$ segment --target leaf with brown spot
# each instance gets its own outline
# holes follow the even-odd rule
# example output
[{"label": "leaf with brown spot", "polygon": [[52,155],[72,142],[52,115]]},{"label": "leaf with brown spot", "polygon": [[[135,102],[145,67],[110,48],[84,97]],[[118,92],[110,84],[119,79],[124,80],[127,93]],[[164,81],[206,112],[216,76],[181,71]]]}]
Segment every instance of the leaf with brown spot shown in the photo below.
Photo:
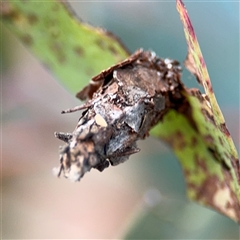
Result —
[{"label": "leaf with brown spot", "polygon": [[[190,108],[182,113],[187,122],[180,125],[186,140],[191,136],[199,140],[197,146],[191,149],[190,144],[181,150],[175,148],[176,144],[172,145],[180,159],[181,164],[185,171],[187,170],[188,174],[186,178],[187,185],[192,186],[196,186],[188,188],[188,193],[189,197],[207,206],[212,207],[240,223],[240,181],[239,162],[237,152],[229,132],[226,127],[224,118],[216,100],[206,66],[192,25],[187,12],[181,0],[177,0],[177,8],[184,26],[184,30],[188,46],[188,57],[186,63],[187,68],[193,73],[204,87],[206,95],[192,95],[186,92],[185,95]],[[164,138],[173,138],[177,128],[177,119],[171,122],[164,119],[165,123],[158,131],[159,135]],[[230,194],[224,194],[224,204],[217,204],[216,197],[222,196],[221,191],[227,192]],[[197,168],[201,168],[201,164],[194,153],[198,153],[205,165],[204,170],[197,170]],[[196,127],[195,131],[189,129],[189,124],[194,122]],[[166,131],[166,126],[174,126],[170,131]],[[207,190],[209,185],[211,185],[211,191]],[[182,138],[175,140],[182,142]]]},{"label": "leaf with brown spot", "polygon": [[[63,1],[51,0],[46,3],[39,1],[30,0],[25,2],[10,0],[1,3],[1,19],[5,26],[11,30],[36,57],[54,74],[56,78],[60,81],[74,94],[85,85],[92,77],[102,70],[120,61],[128,56],[128,52],[118,40],[111,34],[99,28],[95,28],[85,23],[79,21],[67,5]],[[91,66],[91,70],[89,72],[89,66]]]},{"label": "leaf with brown spot", "polygon": [[234,220],[240,222],[240,184],[239,161],[237,153],[231,137],[226,127],[224,119],[215,97],[205,63],[192,25],[185,8],[181,0],[177,0],[177,6],[184,28],[186,38],[188,45],[188,55],[185,65],[195,75],[197,79],[204,87],[206,94],[201,94],[198,90],[192,89],[187,89],[181,93],[185,96],[185,101],[183,101],[179,107],[171,110],[163,117],[163,121],[158,124],[151,132],[154,135],[159,137],[167,142],[172,147],[180,162],[185,174],[185,179],[187,186],[187,191],[189,198],[201,204],[211,207]]}]

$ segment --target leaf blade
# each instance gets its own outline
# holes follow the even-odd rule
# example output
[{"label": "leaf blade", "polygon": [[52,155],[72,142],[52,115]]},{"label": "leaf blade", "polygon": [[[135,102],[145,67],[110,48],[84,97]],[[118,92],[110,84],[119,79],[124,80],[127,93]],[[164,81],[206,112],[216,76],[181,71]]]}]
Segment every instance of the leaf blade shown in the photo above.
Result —
[{"label": "leaf blade", "polygon": [[73,93],[77,92],[86,85],[91,78],[102,70],[127,57],[129,54],[126,48],[122,45],[118,39],[111,34],[101,29],[93,27],[77,20],[69,11],[65,4],[58,1],[38,2],[32,0],[25,2],[15,1],[11,1],[2,3],[1,9],[2,21],[45,66]]}]

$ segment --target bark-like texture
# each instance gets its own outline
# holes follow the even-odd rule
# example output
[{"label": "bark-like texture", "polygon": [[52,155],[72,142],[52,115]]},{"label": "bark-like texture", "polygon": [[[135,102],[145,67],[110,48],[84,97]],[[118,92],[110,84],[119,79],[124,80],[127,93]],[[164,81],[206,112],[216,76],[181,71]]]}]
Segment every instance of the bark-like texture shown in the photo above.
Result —
[{"label": "bark-like texture", "polygon": [[[158,123],[166,111],[177,101],[181,102],[182,97],[180,91],[183,87],[180,81],[181,69],[178,62],[167,59],[164,60],[156,57],[154,52],[144,52],[141,49],[126,60],[104,71],[94,78],[90,85],[78,94],[82,98],[86,97],[91,98],[83,105],[67,112],[75,111],[79,109],[85,109],[72,135],[56,134],[57,137],[68,143],[62,149],[60,155],[61,166],[59,175],[63,171],[65,177],[67,177],[74,181],[78,180],[88,171],[92,168],[96,168],[101,171],[110,165],[116,165],[125,161],[130,155],[139,151],[136,145],[137,139],[143,139],[149,134],[149,130],[157,123]],[[98,89],[93,95],[92,89],[96,90],[96,85]]]}]

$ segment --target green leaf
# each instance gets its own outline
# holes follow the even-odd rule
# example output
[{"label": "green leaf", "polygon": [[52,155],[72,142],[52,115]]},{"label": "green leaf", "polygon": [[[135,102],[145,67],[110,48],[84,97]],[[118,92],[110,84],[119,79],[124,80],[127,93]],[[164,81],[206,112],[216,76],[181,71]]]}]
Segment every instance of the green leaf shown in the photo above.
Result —
[{"label": "green leaf", "polygon": [[189,198],[199,203],[213,208],[234,220],[240,222],[240,184],[239,161],[237,153],[231,137],[226,127],[224,118],[218,105],[213,91],[207,69],[195,34],[186,10],[181,0],[177,0],[177,6],[183,25],[189,49],[189,54],[186,63],[187,68],[193,73],[204,87],[206,94],[202,94],[194,89],[186,89],[181,92],[186,97],[185,108],[180,111],[172,110],[165,115],[162,122],[152,129],[152,134],[159,137],[167,142],[173,149],[179,160],[183,170],[185,179],[187,186],[187,193]]},{"label": "green leaf", "polygon": [[128,52],[118,40],[118,39],[111,34],[101,29],[93,27],[81,22],[72,15],[66,5],[59,1],[52,0],[44,2],[31,0],[25,1],[21,1],[9,0],[11,1],[1,2],[1,9],[2,21],[24,44],[56,77],[60,81],[73,93],[77,92],[87,84],[91,78],[102,70],[122,60],[128,56]]},{"label": "green leaf", "polygon": [[212,124],[211,119],[203,115],[202,110],[208,109],[198,98],[191,96],[185,96],[189,102],[189,106],[188,110],[192,115],[182,114],[174,110],[172,110],[164,116],[162,123],[157,125],[152,131],[152,133],[168,143],[173,149],[180,162],[183,170],[187,188],[187,193],[189,198],[203,205],[211,207],[233,219],[239,222],[239,186],[237,177],[236,168],[232,167],[228,167],[224,164],[223,159],[228,157],[226,155],[229,151],[227,143],[222,141],[222,133]]}]

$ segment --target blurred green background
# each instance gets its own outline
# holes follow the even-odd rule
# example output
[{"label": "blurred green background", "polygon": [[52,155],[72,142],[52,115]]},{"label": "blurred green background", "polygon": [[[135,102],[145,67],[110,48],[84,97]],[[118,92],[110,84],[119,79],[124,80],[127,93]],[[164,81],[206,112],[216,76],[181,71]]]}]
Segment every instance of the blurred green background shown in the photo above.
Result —
[{"label": "blurred green background", "polygon": [[[1,70],[2,98],[2,194],[2,239],[115,239],[123,237],[130,239],[239,239],[239,225],[215,212],[188,201],[185,196],[185,188],[182,173],[176,158],[169,148],[159,141],[151,138],[139,143],[141,152],[131,157],[129,161],[116,167],[111,167],[100,173],[94,170],[84,176],[80,183],[72,183],[65,179],[57,179],[52,174],[51,169],[58,165],[58,146],[63,144],[53,137],[53,131],[72,132],[81,113],[61,115],[61,110],[78,105],[79,101],[65,90],[25,49],[11,33],[3,27],[1,41],[1,52],[2,66]],[[224,1],[210,2],[201,2],[187,1],[186,5],[201,47],[209,72],[215,93],[236,146],[239,151],[239,2]],[[175,1],[162,2],[70,2],[80,18],[96,26],[102,27],[116,34],[132,52],[141,47],[147,50],[153,50],[161,57],[169,57],[183,62],[187,52],[187,48],[182,25],[175,7]],[[199,87],[194,78],[189,72],[183,71],[183,80],[188,87]]]}]

